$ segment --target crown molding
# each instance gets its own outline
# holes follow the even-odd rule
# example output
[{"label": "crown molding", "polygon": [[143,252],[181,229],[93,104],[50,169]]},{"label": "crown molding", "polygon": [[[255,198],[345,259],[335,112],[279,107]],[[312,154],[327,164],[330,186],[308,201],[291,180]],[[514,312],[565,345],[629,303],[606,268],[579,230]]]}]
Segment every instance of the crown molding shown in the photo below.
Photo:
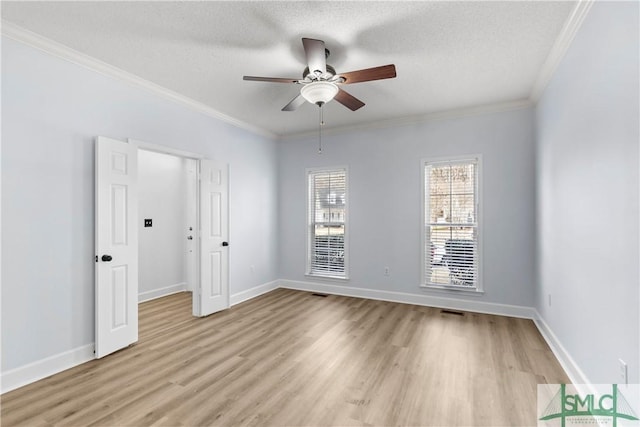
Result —
[{"label": "crown molding", "polygon": [[[366,122],[358,124],[327,128],[323,128],[322,135],[330,135],[363,130],[378,129],[411,125],[479,115],[496,113],[522,109],[535,105],[530,99],[521,99],[517,100],[483,105],[449,110],[430,113],[420,115],[408,116],[372,122]],[[318,132],[316,129],[312,131],[307,131],[281,136],[280,140],[284,141],[294,139],[317,136]]]},{"label": "crown molding", "polygon": [[154,94],[193,110],[236,127],[273,140],[277,139],[278,135],[234,118],[220,112],[205,104],[180,94],[128,72],[80,52],[7,21],[3,19],[1,23],[1,34],[7,37],[50,54],[104,75],[127,83],[143,89]]},{"label": "crown molding", "polygon": [[530,96],[530,98],[534,103],[538,101],[542,95],[546,87],[553,76],[558,66],[566,54],[576,35],[595,0],[578,0],[568,19],[565,23],[543,65],[536,81],[533,86]]}]

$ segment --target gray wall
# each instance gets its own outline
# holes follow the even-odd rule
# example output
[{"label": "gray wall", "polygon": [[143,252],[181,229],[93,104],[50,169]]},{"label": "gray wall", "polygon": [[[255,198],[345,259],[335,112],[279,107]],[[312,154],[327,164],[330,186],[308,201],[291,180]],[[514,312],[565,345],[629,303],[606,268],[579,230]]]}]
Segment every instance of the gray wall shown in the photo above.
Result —
[{"label": "gray wall", "polygon": [[[537,107],[538,227],[539,285],[536,297],[536,308],[592,383],[618,383],[618,357],[627,362],[630,382],[640,383],[639,324],[639,176],[639,32],[638,27],[639,6],[637,2],[614,3],[596,2],[593,6]],[[547,302],[551,293],[551,307]]]},{"label": "gray wall", "polygon": [[[280,275],[281,279],[322,282],[305,276],[306,232],[306,185],[305,168],[347,165],[349,169],[349,202],[350,280],[344,285],[361,288],[419,294],[443,295],[443,291],[427,291],[419,288],[421,267],[421,158],[478,154],[483,155],[482,186],[483,240],[484,266],[483,279],[485,294],[481,296],[466,296],[449,291],[449,296],[488,302],[528,306],[533,306],[535,237],[534,220],[534,151],[533,110],[528,108],[513,111],[445,120],[400,127],[356,131],[323,137],[324,154],[317,155],[317,137],[280,142]],[[390,266],[390,277],[384,277],[384,266]]]},{"label": "gray wall", "polygon": [[101,135],[123,140],[131,138],[193,152],[229,163],[230,195],[230,294],[277,279],[277,174],[276,143],[195,112],[130,85],[88,70],[3,37],[2,45],[2,372],[94,342],[94,137]]}]

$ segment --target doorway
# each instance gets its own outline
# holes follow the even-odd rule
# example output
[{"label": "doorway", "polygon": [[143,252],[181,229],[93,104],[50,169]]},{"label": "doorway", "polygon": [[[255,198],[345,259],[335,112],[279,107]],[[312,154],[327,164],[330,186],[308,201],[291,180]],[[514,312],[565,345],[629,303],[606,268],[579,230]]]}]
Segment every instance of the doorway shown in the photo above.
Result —
[{"label": "doorway", "polygon": [[180,292],[195,290],[196,267],[196,242],[195,235],[197,224],[197,160],[144,149],[138,149],[138,252],[139,266],[138,303]]},{"label": "doorway", "polygon": [[[194,316],[202,317],[229,308],[228,258],[228,165],[195,154],[137,141],[125,142],[98,136],[96,146],[95,178],[96,192],[95,229],[96,233],[95,272],[95,358],[100,358],[136,342],[138,338],[138,301],[176,292],[189,286],[193,292],[192,311]],[[145,252],[143,262],[151,266],[151,270],[143,271],[143,288],[139,292],[140,240],[141,235],[145,238],[144,246],[161,246],[162,251],[148,256]],[[138,157],[156,157],[154,169],[146,174],[140,186]],[[176,193],[172,200],[140,201],[140,188],[147,193]],[[145,228],[152,229],[162,223],[165,227],[166,241],[153,240],[161,233],[143,235]],[[158,284],[153,282],[158,276],[151,271],[166,263],[172,264],[166,269],[171,273]],[[158,153],[168,155],[158,162]],[[162,163],[165,167],[156,168],[157,163]],[[154,222],[153,214],[159,219]],[[149,164],[142,164],[145,170]],[[139,216],[140,204],[143,210]],[[167,225],[173,221],[173,228]],[[193,185],[194,169],[196,178]]]}]

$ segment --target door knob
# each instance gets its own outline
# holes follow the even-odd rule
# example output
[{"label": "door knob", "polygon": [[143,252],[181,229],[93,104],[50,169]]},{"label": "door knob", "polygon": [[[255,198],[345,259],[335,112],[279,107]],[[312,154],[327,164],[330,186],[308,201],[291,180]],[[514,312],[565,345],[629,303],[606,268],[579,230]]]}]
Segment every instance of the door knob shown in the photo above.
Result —
[{"label": "door knob", "polygon": [[112,260],[112,256],[108,255],[107,255],[106,254],[101,257],[102,261],[107,262],[113,261]]},{"label": "door knob", "polygon": [[229,243],[225,241],[223,241],[222,244],[222,246],[227,247],[225,246],[229,246]]}]

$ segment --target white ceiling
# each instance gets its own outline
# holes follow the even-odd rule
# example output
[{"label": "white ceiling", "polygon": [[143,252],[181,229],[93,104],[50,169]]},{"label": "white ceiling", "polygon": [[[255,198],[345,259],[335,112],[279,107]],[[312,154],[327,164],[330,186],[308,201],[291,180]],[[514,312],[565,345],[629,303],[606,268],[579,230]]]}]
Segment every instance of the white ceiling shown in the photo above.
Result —
[{"label": "white ceiling", "polygon": [[367,104],[353,113],[335,101],[325,106],[326,128],[361,126],[382,120],[393,120],[476,106],[527,99],[564,25],[571,15],[575,2],[520,1],[502,2],[475,1],[359,2],[344,1],[282,2],[260,1],[234,2],[14,2],[2,1],[2,16],[5,20],[204,104],[230,117],[279,136],[297,134],[317,129],[318,112],[316,106],[307,103],[294,112],[282,112],[281,108],[298,94],[299,85],[242,81],[242,75],[300,78],[305,65],[301,37],[323,39],[331,53],[328,61],[339,73],[394,63],[397,69],[398,78],[350,85],[342,87]]}]

